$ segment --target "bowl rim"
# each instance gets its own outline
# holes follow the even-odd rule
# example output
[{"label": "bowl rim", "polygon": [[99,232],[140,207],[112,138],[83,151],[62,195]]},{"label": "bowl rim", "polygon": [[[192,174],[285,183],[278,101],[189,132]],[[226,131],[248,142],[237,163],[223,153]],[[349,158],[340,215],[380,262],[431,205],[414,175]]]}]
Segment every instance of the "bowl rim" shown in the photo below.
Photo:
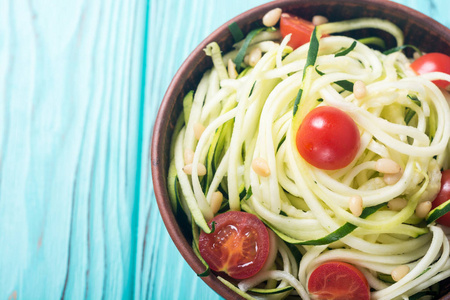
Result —
[{"label": "bowl rim", "polygon": [[[216,29],[203,40],[187,57],[176,72],[167,89],[162,101],[156,117],[153,129],[150,149],[151,153],[151,169],[155,198],[166,229],[175,245],[182,256],[197,275],[205,271],[205,267],[195,254],[191,246],[179,227],[175,216],[172,210],[168,195],[166,178],[163,176],[165,165],[161,162],[160,155],[165,140],[170,139],[167,135],[156,134],[164,131],[169,125],[166,115],[173,110],[178,96],[183,91],[183,85],[178,84],[180,81],[184,83],[187,74],[191,74],[195,69],[199,62],[204,56],[203,50],[211,41],[216,41],[228,31],[228,26],[235,22],[242,28],[249,20],[254,21],[260,19],[267,11],[278,7],[283,8],[297,5],[300,3],[327,3],[333,1],[325,0],[280,0],[268,2],[245,11],[234,17]],[[411,18],[427,23],[434,30],[445,33],[444,40],[450,41],[450,30],[445,26],[428,16],[420,12],[396,2],[385,0],[346,0],[346,3],[355,3],[359,5],[365,3],[400,11],[407,14]],[[226,286],[211,272],[211,274],[201,278],[206,284],[221,296],[227,299],[231,297],[234,299],[244,299]]]}]

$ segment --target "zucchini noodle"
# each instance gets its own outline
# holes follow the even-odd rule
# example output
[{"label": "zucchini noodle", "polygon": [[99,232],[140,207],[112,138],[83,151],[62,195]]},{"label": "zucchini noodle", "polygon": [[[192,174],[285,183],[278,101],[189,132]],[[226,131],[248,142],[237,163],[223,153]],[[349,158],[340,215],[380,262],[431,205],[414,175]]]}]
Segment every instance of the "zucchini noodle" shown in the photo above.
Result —
[{"label": "zucchini noodle", "polygon": [[[308,278],[316,267],[327,261],[343,261],[355,265],[367,278],[373,299],[407,299],[450,276],[448,230],[433,223],[427,225],[423,218],[415,214],[417,206],[424,201],[432,201],[440,188],[440,170],[450,166],[450,122],[449,95],[430,81],[439,79],[450,81],[450,75],[436,72],[418,76],[409,68],[410,60],[400,50],[386,55],[350,37],[330,35],[320,37],[317,57],[313,66],[305,67],[311,44],[305,44],[294,50],[288,46],[290,35],[282,39],[278,30],[261,29],[251,41],[235,43],[235,50],[222,54],[218,44],[212,42],[204,51],[212,58],[213,68],[204,74],[196,90],[185,98],[184,111],[179,120],[173,141],[169,176],[172,205],[186,213],[189,221],[196,223],[194,237],[198,237],[198,230],[211,231],[207,224],[215,214],[231,210],[243,210],[255,214],[271,229],[271,257],[258,274],[235,285],[222,278],[219,279],[246,298],[250,298],[266,289],[269,299],[296,295],[308,300]],[[297,125],[310,110],[322,106],[332,106],[344,111],[355,121],[362,139],[354,161],[341,169],[330,171],[319,169],[306,162],[297,151],[295,137]],[[378,28],[392,34],[400,47],[404,43],[401,29],[387,21],[372,18],[318,25],[318,34],[329,34],[366,27]],[[227,61],[235,58],[245,44],[247,56],[256,47],[264,54],[255,66],[241,63],[242,70],[236,79],[229,76]],[[401,170],[394,181],[376,168],[379,159],[388,159],[396,162]],[[373,208],[363,216],[352,214],[348,200],[354,196],[360,196],[364,210]],[[264,177],[251,169],[252,160],[262,157],[271,173]],[[396,282],[392,280],[390,273],[400,265],[407,265],[411,271]],[[225,198],[218,211],[213,208],[213,193],[219,190]],[[357,98],[352,89],[356,81],[364,82],[366,94]],[[405,206],[395,210],[386,205],[393,199],[403,199]],[[293,115],[294,101],[302,88],[298,117]],[[200,137],[195,131],[198,122],[205,128]],[[184,152],[193,151],[193,158],[188,162]],[[186,174],[184,167],[192,163],[192,171]],[[206,175],[200,174],[201,164],[206,168]]]}]

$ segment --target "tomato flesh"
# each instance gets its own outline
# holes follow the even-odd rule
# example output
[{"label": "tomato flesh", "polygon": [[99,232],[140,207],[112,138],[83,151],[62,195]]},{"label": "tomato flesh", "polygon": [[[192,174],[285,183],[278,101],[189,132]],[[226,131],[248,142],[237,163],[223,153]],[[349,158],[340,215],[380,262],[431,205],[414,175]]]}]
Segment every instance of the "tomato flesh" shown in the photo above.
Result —
[{"label": "tomato flesh", "polygon": [[[411,64],[411,68],[419,75],[428,73],[433,72],[442,72],[450,75],[450,56],[446,55],[442,53],[429,53],[422,56],[417,59]],[[450,86],[450,82],[442,80],[437,80],[432,82],[436,84],[436,85],[444,89],[448,88]]]},{"label": "tomato flesh", "polygon": [[[444,170],[442,173],[441,184],[441,188],[438,194],[432,203],[432,209],[433,209],[450,199],[450,169],[448,170]],[[444,215],[435,221],[438,223],[449,227],[450,227],[450,212]]]},{"label": "tomato flesh", "polygon": [[238,211],[228,211],[213,218],[210,223],[215,222],[215,231],[209,234],[201,232],[199,240],[199,250],[201,255],[213,271],[224,272],[234,279],[244,279],[252,276],[261,270],[269,254],[269,233],[263,222],[256,216],[249,213]]},{"label": "tomato flesh", "polygon": [[370,300],[370,289],[366,278],[357,268],[350,264],[343,262],[326,262],[315,269],[311,274],[308,280],[308,289],[312,299],[321,300]]},{"label": "tomato flesh", "polygon": [[296,142],[297,148],[301,156],[310,164],[318,168],[328,170],[334,170],[342,168],[351,163],[356,156],[360,146],[360,134],[356,124],[351,117],[344,112],[336,108],[327,106],[322,106],[314,109],[308,113],[298,129],[296,137]]},{"label": "tomato flesh", "polygon": [[292,34],[288,45],[294,49],[299,47],[304,44],[309,43],[311,35],[314,29],[314,25],[310,22],[293,15],[287,13],[283,13],[280,18],[280,31],[283,38],[289,34]]}]

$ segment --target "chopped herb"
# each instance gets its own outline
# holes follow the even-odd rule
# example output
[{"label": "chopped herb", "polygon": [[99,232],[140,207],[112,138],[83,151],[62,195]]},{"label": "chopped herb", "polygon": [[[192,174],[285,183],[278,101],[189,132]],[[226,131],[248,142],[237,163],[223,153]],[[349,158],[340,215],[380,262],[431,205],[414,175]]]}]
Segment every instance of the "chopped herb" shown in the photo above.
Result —
[{"label": "chopped herb", "polygon": [[244,35],[239,26],[236,22],[234,22],[229,25],[228,24],[228,28],[230,32],[233,37],[233,38],[236,43],[240,41],[244,38]]},{"label": "chopped herb", "polygon": [[421,102],[416,95],[412,94],[408,94],[407,97],[417,104],[420,108],[421,105]]},{"label": "chopped herb", "polygon": [[296,245],[291,245],[293,244],[286,243],[286,244],[291,251],[291,252],[294,256],[295,259],[297,263],[301,263],[300,262],[303,256],[300,251],[297,247]]},{"label": "chopped herb", "polygon": [[[357,226],[348,222],[333,232],[319,239],[314,240],[304,241],[296,240],[290,237],[271,227],[274,232],[281,238],[289,243],[293,244],[306,245],[327,245],[334,242],[339,240],[349,234],[357,228]],[[370,207],[365,208],[360,216],[360,218],[364,219],[377,211],[382,207],[387,204],[383,203],[378,205]]]},{"label": "chopped herb", "polygon": [[315,69],[317,73],[321,76],[325,75],[325,73],[319,70],[317,65],[315,68]]},{"label": "chopped herb", "polygon": [[[353,92],[353,85],[355,85],[351,82],[346,80],[335,81],[334,83],[341,87],[345,90],[352,92]],[[321,76],[325,75],[325,73],[319,70],[317,65],[315,68],[315,69],[317,73]],[[320,100],[319,102],[321,102]],[[322,100],[323,102],[323,99]]]},{"label": "chopped herb", "polygon": [[286,138],[286,135],[284,135],[278,144],[276,152],[277,150],[277,153],[279,149],[284,142]]},{"label": "chopped herb", "polygon": [[[405,123],[405,124],[409,124],[409,123],[414,116],[415,115],[415,111],[409,108],[406,108],[406,111],[404,119]],[[416,96],[412,94],[408,94],[407,97],[413,101],[414,103],[420,107],[421,107],[421,102]]]},{"label": "chopped herb", "polygon": [[297,94],[294,104],[293,113],[293,115],[295,115],[298,109],[298,107],[300,102],[301,96],[302,98],[303,89],[300,89],[298,93]]},{"label": "chopped herb", "polygon": [[[317,28],[315,27],[311,35],[310,43],[307,55],[306,63],[303,71],[302,80],[304,83],[307,71],[307,70],[314,66],[314,65],[316,61],[319,49],[319,41],[317,33]],[[298,107],[300,103],[303,92],[303,88],[301,88],[298,93],[297,95],[294,103],[293,114],[295,116],[298,110]]]},{"label": "chopped herb", "polygon": [[252,95],[254,88],[256,84],[256,80],[253,84],[249,94],[249,97]]},{"label": "chopped herb", "polygon": [[244,199],[247,195],[246,188],[245,190],[244,184],[243,182],[239,188],[240,192],[239,195],[239,199]]},{"label": "chopped herb", "polygon": [[401,51],[406,48],[411,48],[418,53],[420,54],[418,55],[422,55],[422,52],[416,46],[412,45],[404,45],[397,47],[384,51],[383,54],[387,55],[398,51]]},{"label": "chopped herb", "polygon": [[349,48],[345,49],[344,50],[339,52],[335,54],[335,57],[345,56],[346,55],[350,52],[356,47],[357,43],[358,42],[354,41]]},{"label": "chopped herb", "polygon": [[353,92],[353,88],[354,84],[352,82],[345,80],[339,80],[341,81],[337,81],[334,83],[341,87],[345,90],[352,92]]},{"label": "chopped herb", "polygon": [[306,73],[306,69],[310,66],[314,66],[314,65],[316,61],[319,49],[319,40],[317,34],[317,30],[315,27],[314,29],[311,36],[310,45],[308,51],[306,62],[303,72],[303,77],[304,79]]},{"label": "chopped herb", "polygon": [[211,232],[209,233],[213,233],[215,231],[215,227],[216,223],[215,221],[212,221],[211,226]]},{"label": "chopped herb", "polygon": [[237,72],[239,73],[241,69],[241,65],[244,59],[245,54],[251,42],[256,35],[263,30],[265,29],[263,28],[258,28],[253,30],[246,36],[246,37],[243,44],[234,60],[236,67]]},{"label": "chopped herb", "polygon": [[252,192],[252,188],[250,185],[249,189],[248,189],[246,194],[244,198],[243,199],[244,201],[249,199],[252,195],[253,194]]}]

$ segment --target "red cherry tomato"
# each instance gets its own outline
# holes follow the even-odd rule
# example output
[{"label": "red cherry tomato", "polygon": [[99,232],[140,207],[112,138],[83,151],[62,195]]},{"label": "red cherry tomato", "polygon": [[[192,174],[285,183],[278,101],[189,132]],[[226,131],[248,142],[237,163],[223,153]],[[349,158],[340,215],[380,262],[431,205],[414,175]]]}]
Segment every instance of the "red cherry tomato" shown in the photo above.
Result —
[{"label": "red cherry tomato", "polygon": [[290,14],[286,13],[282,13],[280,20],[280,31],[283,38],[289,34],[292,34],[290,41],[289,40],[288,45],[295,49],[306,43],[309,43],[311,35],[314,29],[314,25],[310,22]]},{"label": "red cherry tomato", "polygon": [[[411,68],[419,75],[428,73],[433,72],[442,72],[450,75],[450,56],[440,53],[429,53],[422,56],[417,59],[411,64]],[[442,88],[447,88],[450,84],[450,82],[442,80],[433,81],[436,85]]]},{"label": "red cherry tomato", "polygon": [[263,222],[254,215],[249,213],[238,211],[228,211],[213,218],[210,223],[210,228],[212,222],[216,222],[214,232],[209,234],[201,232],[199,240],[199,250],[201,255],[213,271],[223,272],[227,273],[230,277],[237,279],[244,279],[252,276],[259,272],[263,266],[269,254],[269,233]]},{"label": "red cherry tomato", "polygon": [[[438,194],[432,203],[432,209],[433,209],[450,199],[450,169],[448,170],[444,170],[442,173],[441,184],[441,188]],[[436,222],[442,225],[449,226],[450,228],[450,213],[446,213],[446,214],[439,218]]]},{"label": "red cherry tomato", "polygon": [[328,170],[334,170],[342,168],[350,164],[355,157],[360,146],[360,134],[356,124],[351,117],[344,112],[336,108],[327,106],[322,106],[314,109],[308,113],[298,129],[296,137],[296,142],[297,148],[301,156],[310,164],[318,168]]},{"label": "red cherry tomato", "polygon": [[308,289],[313,299],[320,300],[370,300],[370,289],[366,278],[355,266],[342,262],[326,262],[315,269],[311,274],[308,280]]}]

